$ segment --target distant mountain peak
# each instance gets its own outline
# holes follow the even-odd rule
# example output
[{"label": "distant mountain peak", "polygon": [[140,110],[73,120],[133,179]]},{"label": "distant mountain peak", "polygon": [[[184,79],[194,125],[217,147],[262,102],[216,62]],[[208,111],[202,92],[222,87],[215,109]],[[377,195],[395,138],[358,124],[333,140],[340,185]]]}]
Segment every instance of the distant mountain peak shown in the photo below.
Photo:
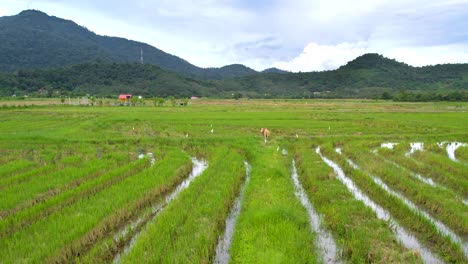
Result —
[{"label": "distant mountain peak", "polygon": [[281,74],[290,73],[287,71],[283,70],[273,67],[271,68],[269,68],[262,71],[262,73],[270,73]]},{"label": "distant mountain peak", "polygon": [[372,69],[385,68],[406,67],[410,67],[406,64],[401,62],[395,61],[397,60],[387,58],[382,55],[375,53],[367,53],[356,58],[340,68],[341,69]]},{"label": "distant mountain peak", "polygon": [[122,38],[103,36],[98,35],[84,27],[80,26],[73,21],[49,15],[41,11],[30,9],[13,16],[0,17],[0,66],[0,71],[13,71],[21,69],[29,69],[59,67],[95,61],[110,62],[126,62],[131,63],[140,61],[140,49],[144,48],[144,62],[150,64],[191,77],[206,79],[220,79],[257,74],[259,72],[240,64],[234,64],[219,68],[205,68],[198,67],[178,57],[165,52],[147,44]]},{"label": "distant mountain peak", "polygon": [[18,15],[20,16],[23,15],[30,15],[32,14],[37,15],[50,16],[44,12],[40,11],[41,10],[32,9],[22,10]]}]

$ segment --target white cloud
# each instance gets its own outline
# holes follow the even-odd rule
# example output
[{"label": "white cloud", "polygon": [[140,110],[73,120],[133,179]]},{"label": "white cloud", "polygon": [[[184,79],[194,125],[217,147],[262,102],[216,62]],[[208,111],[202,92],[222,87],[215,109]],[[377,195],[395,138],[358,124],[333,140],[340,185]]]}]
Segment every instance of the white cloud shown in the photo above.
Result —
[{"label": "white cloud", "polygon": [[295,58],[289,61],[278,62],[274,63],[274,67],[294,72],[301,71],[319,71],[335,69],[353,59],[370,51],[367,42],[363,42],[351,43],[346,42],[336,45],[320,45],[316,43],[311,43],[306,46],[301,54]]},{"label": "white cloud", "polygon": [[316,43],[311,43],[306,46],[301,54],[291,60],[275,62],[274,66],[281,69],[295,72],[302,71],[320,71],[336,69],[359,56],[368,53],[379,53],[386,57],[415,66],[420,66],[451,63],[464,63],[468,62],[468,44],[444,45],[422,47],[416,46],[402,47],[398,47],[390,45],[380,46],[376,43],[361,42],[351,43],[344,42],[336,45],[320,45]]},{"label": "white cloud", "polygon": [[[468,0],[429,1],[425,0],[297,0],[290,1],[272,0],[202,0],[198,1],[180,0],[99,0],[33,0],[30,6],[56,16],[73,20],[100,34],[124,37],[145,42],[167,52],[183,58],[196,65],[204,67],[220,66],[235,63],[241,63],[259,70],[273,66],[294,71],[324,70],[335,68],[364,53],[375,52],[415,65],[466,60],[464,44],[468,43]],[[0,0],[0,14],[5,11],[9,15],[13,15],[26,8],[29,0]]]},{"label": "white cloud", "polygon": [[440,64],[451,63],[468,63],[468,44],[465,45],[446,45],[442,46],[420,47],[413,47],[397,48],[383,52],[384,55],[390,58],[396,59],[397,61],[401,61],[413,66],[420,66]]}]

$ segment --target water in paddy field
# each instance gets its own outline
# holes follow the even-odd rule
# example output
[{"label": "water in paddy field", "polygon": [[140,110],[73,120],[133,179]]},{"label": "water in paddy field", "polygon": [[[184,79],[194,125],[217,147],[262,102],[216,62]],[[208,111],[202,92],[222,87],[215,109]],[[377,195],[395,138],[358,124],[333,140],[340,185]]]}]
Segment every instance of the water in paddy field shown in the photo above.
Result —
[{"label": "water in paddy field", "polygon": [[242,187],[239,196],[235,200],[225,224],[226,226],[225,231],[223,236],[219,238],[218,243],[216,250],[214,263],[219,264],[224,264],[229,263],[230,257],[229,249],[230,249],[237,219],[240,213],[245,190],[250,180],[251,166],[248,162],[244,162],[246,169],[246,176],[245,181]]},{"label": "water in paddy field", "polygon": [[[189,176],[182,183],[177,186],[175,190],[165,197],[164,202],[161,203],[153,207],[151,213],[146,213],[138,218],[138,219],[119,231],[118,235],[114,237],[114,240],[117,241],[122,238],[125,238],[129,231],[134,230],[137,228],[141,228],[144,224],[151,222],[170,202],[176,198],[180,192],[189,187],[190,183],[197,177],[202,174],[204,170],[208,169],[208,163],[203,160],[199,160],[195,158],[192,158],[193,166],[192,170]],[[131,249],[134,245],[138,237],[141,232],[137,232],[131,239],[129,244],[125,246],[124,251],[115,255],[113,262],[116,263],[120,263],[122,255],[126,255]]]},{"label": "water in paddy field", "polygon": [[395,143],[388,142],[384,143],[381,143],[381,148],[393,149],[397,144],[398,146],[398,143]]},{"label": "water in paddy field", "polygon": [[[407,206],[411,209],[417,212],[428,220],[435,225],[438,231],[444,235],[448,236],[457,243],[461,244],[465,255],[468,256],[468,243],[463,243],[462,239],[457,235],[448,227],[446,225],[430,216],[429,214],[418,207],[404,196],[388,187],[380,178],[364,171],[369,177],[371,177],[374,182],[392,196],[396,197],[400,200]],[[346,159],[349,164],[355,169],[359,169],[360,170],[359,166],[355,164],[352,160]]]},{"label": "water in paddy field", "polygon": [[437,143],[440,148],[443,148],[446,143],[447,147],[446,145],[446,151],[449,158],[454,161],[457,162],[459,162],[458,161],[455,156],[455,152],[459,147],[463,147],[468,146],[468,144],[467,143],[455,142],[440,142],[438,143]]},{"label": "water in paddy field", "polygon": [[332,167],[337,177],[347,188],[353,195],[357,200],[362,201],[365,205],[373,210],[376,214],[378,218],[387,222],[390,228],[394,233],[399,240],[406,248],[414,250],[420,253],[422,260],[426,263],[444,263],[439,258],[432,254],[432,252],[426,248],[413,236],[406,231],[403,227],[399,226],[397,222],[392,219],[390,213],[372,200],[359,189],[350,178],[347,177],[342,169],[338,165],[321,154],[319,146],[316,151],[322,159],[328,166]]},{"label": "water in paddy field", "polygon": [[[359,169],[359,166],[356,164],[351,160],[347,158],[346,159],[346,160],[351,167],[355,169]],[[335,150],[338,154],[342,155],[342,151],[341,148],[336,148]]]},{"label": "water in paddy field", "polygon": [[[415,173],[404,167],[390,160],[381,157],[385,162],[390,163],[396,167],[405,171],[408,171],[409,175],[428,185],[445,189],[447,188],[443,186],[435,183],[432,179],[433,178],[427,178],[418,173]],[[375,148],[372,152],[373,154],[378,155],[378,152]]]},{"label": "water in paddy field", "polygon": [[152,167],[155,163],[155,161],[154,154],[150,152],[149,151],[146,155],[142,153],[141,152],[138,156],[139,159],[147,158],[146,157],[150,159],[151,165]]},{"label": "water in paddy field", "polygon": [[292,164],[292,178],[294,185],[294,193],[308,213],[309,218],[309,222],[312,229],[317,235],[317,245],[321,256],[324,263],[342,263],[337,258],[337,247],[330,232],[322,227],[321,222],[321,218],[315,210],[308,197],[303,187],[298,178],[297,169],[295,165],[295,161],[293,159]]},{"label": "water in paddy field", "polygon": [[195,158],[192,158],[193,166],[192,170],[188,178],[181,183],[172,193],[167,196],[165,200],[166,204],[170,202],[177,197],[180,192],[185,189],[189,187],[190,183],[206,169],[208,168],[208,164],[206,161],[202,160],[200,161]]},{"label": "water in paddy field", "polygon": [[420,142],[416,142],[414,143],[410,143],[411,148],[410,151],[405,154],[408,157],[412,154],[416,152],[417,151],[423,151],[424,149],[424,143]]}]

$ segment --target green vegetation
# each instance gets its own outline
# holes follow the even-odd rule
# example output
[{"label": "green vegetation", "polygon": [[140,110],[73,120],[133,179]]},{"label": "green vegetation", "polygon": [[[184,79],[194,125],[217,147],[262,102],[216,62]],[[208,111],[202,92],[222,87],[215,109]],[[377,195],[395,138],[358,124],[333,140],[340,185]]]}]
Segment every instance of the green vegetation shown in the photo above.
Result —
[{"label": "green vegetation", "polygon": [[387,228],[387,224],[376,218],[374,213],[360,202],[353,199],[352,195],[347,190],[336,178],[331,168],[327,166],[315,152],[313,146],[307,144],[297,144],[297,148],[294,155],[298,166],[298,173],[303,184],[307,191],[309,196],[317,211],[324,216],[323,221],[332,232],[335,239],[341,245],[344,260],[353,263],[375,263],[402,262],[406,263],[415,262],[419,262],[418,257],[398,244],[390,230]]},{"label": "green vegetation", "polygon": [[464,147],[459,147],[455,152],[456,158],[461,161],[465,163],[468,163],[468,146],[462,146]]},{"label": "green vegetation", "polygon": [[411,176],[406,172],[391,164],[384,166],[380,165],[385,162],[379,157],[371,153],[367,150],[357,144],[349,144],[343,149],[345,154],[353,161],[365,171],[377,176],[391,188],[415,203],[418,206],[446,224],[463,237],[468,235],[468,229],[465,209],[465,205],[459,202],[459,199],[452,190],[438,189],[423,183]]},{"label": "green vegetation", "polygon": [[294,195],[290,174],[290,159],[282,157],[281,153],[274,150],[273,146],[255,149],[252,154],[255,158],[250,161],[252,167],[250,183],[246,190],[243,207],[238,219],[231,252],[232,263],[316,263],[317,257],[312,242],[314,238],[309,226],[306,212]]},{"label": "green vegetation", "polygon": [[220,79],[228,77],[242,76],[257,73],[256,71],[242,65],[231,65],[219,68],[200,68],[182,59],[144,43],[138,42],[116,37],[100,36],[71,21],[48,15],[36,10],[26,10],[15,16],[0,17],[0,39],[4,40],[0,44],[0,71],[12,71],[24,69],[59,67],[83,63],[100,61],[105,62],[132,63],[140,63],[140,54],[144,52],[144,63],[155,65],[169,71],[177,72],[183,75],[204,79]]},{"label": "green vegetation", "polygon": [[[383,57],[377,54],[366,54],[333,71],[300,73],[289,73],[274,68],[259,72],[239,64],[230,65],[219,68],[199,68],[182,59],[164,52],[147,44],[116,37],[99,36],[71,21],[49,16],[39,11],[28,10],[14,16],[0,18],[0,92],[0,96],[9,97],[14,95],[21,96],[60,97],[72,95],[85,95],[114,97],[120,93],[129,93],[153,97],[166,97],[170,96],[183,97],[197,96],[223,98],[368,98],[402,101],[468,101],[468,64],[452,64],[421,67],[413,67]],[[141,52],[144,52],[144,66],[140,61]]]},{"label": "green vegetation", "polygon": [[154,222],[149,224],[147,229],[141,236],[128,256],[123,256],[122,263],[128,263],[156,262],[161,263],[208,263],[212,261],[218,237],[221,232],[230,207],[237,193],[245,175],[245,171],[241,155],[223,148],[218,148],[216,152],[209,155],[210,163],[208,168],[203,174],[193,181],[188,189],[180,193],[179,197],[165,208]]},{"label": "green vegetation", "polygon": [[[110,263],[119,255],[123,262],[208,263],[214,261],[216,246],[225,229],[225,222],[245,179],[244,160],[251,164],[251,177],[244,194],[229,253],[232,263],[317,263],[321,257],[316,240],[319,236],[312,231],[307,212],[296,197],[291,176],[291,161],[295,159],[299,178],[313,206],[320,216],[323,227],[329,231],[338,247],[338,258],[347,263],[422,263],[425,257],[419,251],[406,248],[397,238],[390,223],[379,219],[372,210],[354,197],[314,150],[320,146],[324,155],[338,164],[362,192],[391,214],[393,219],[433,254],[448,263],[467,263],[466,240],[468,226],[466,183],[468,172],[465,146],[456,151],[458,162],[452,161],[436,143],[444,141],[468,142],[468,119],[465,102],[414,103],[366,100],[206,100],[194,100],[186,106],[169,106],[175,98],[164,102],[165,106],[154,107],[153,100],[134,107],[111,107],[107,104],[85,107],[62,104],[59,99],[45,99],[8,101],[11,105],[36,103],[33,107],[5,107],[0,110],[0,235],[0,260],[5,263],[20,262],[28,263],[47,262]],[[460,244],[442,234],[432,222],[400,199],[388,193],[373,180],[376,175],[392,189],[447,226],[462,240]],[[193,166],[190,157],[207,160],[209,166],[172,200],[166,200],[187,178]],[[406,157],[410,142],[424,142],[424,149]],[[271,130],[271,137],[266,144],[259,131],[262,126]],[[399,142],[393,150],[381,148],[383,142]],[[413,175],[418,174],[435,182],[434,187]],[[346,158],[353,160],[361,169],[355,169],[347,163]],[[335,153],[336,146],[342,149],[342,155]]]},{"label": "green vegetation", "polygon": [[[6,261],[17,260],[29,258],[40,260],[63,260],[69,258],[71,253],[76,252],[82,247],[110,228],[125,220],[123,210],[128,203],[144,194],[146,190],[166,184],[170,175],[180,166],[189,159],[185,156],[177,152],[167,154],[163,160],[150,169],[135,174],[87,199],[79,201],[70,206],[52,214],[46,218],[40,220],[28,227],[17,231],[8,244],[2,244],[3,251],[0,257]],[[21,252],[29,252],[27,257]]]},{"label": "green vegetation", "polygon": [[[322,150],[326,156],[335,160],[349,177],[355,182],[357,186],[376,202],[388,210],[393,217],[404,227],[411,233],[417,237],[430,248],[433,248],[445,261],[454,262],[467,259],[462,250],[460,245],[453,243],[449,237],[441,234],[437,229],[434,224],[424,217],[421,214],[405,205],[402,201],[398,199],[386,192],[377,184],[373,181],[368,173],[360,169],[355,169],[346,162],[345,158],[339,155],[331,148],[326,148]],[[461,224],[454,219],[451,223]],[[462,215],[463,209],[457,213]],[[464,216],[462,223],[467,220]],[[399,177],[400,180],[404,180],[404,177]],[[419,189],[413,189],[415,191],[419,191]],[[466,227],[466,222],[463,225]],[[366,164],[373,164],[371,162]],[[456,204],[452,204],[454,207]]]},{"label": "green vegetation", "polygon": [[[416,153],[410,158],[406,157],[405,154],[408,150],[409,143],[403,142],[393,150],[383,149],[379,149],[378,153],[396,163],[416,173],[423,175],[424,177],[433,179],[436,184],[448,187],[461,197],[468,197],[468,179],[458,176],[465,174],[466,169],[457,165],[446,157],[439,154],[437,158],[433,158],[432,162],[419,162],[414,158],[426,156],[431,153],[426,152],[422,153]],[[446,162],[439,162],[440,159]],[[459,167],[458,171],[455,166]]]},{"label": "green vegetation", "polygon": [[[468,65],[442,65],[419,68],[414,68],[375,54],[366,54],[352,61],[337,70],[324,72],[276,74],[260,74],[221,80],[200,80],[186,77],[150,64],[128,63],[93,62],[53,69],[20,70],[15,73],[0,73],[0,96],[25,95],[40,97],[58,97],[90,94],[96,96],[115,97],[121,93],[130,93],[147,97],[186,97],[195,96],[240,99],[239,98],[375,98],[392,99],[396,101],[468,101],[467,82]],[[157,99],[155,105],[159,105]]]}]

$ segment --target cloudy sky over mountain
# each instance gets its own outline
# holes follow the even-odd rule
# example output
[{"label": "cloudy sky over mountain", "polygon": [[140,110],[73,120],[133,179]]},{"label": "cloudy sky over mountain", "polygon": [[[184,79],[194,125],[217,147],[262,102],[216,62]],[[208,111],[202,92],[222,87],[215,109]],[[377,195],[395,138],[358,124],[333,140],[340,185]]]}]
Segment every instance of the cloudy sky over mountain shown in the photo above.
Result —
[{"label": "cloudy sky over mountain", "polygon": [[181,57],[198,66],[215,67],[236,63],[241,63],[258,70],[274,67],[292,71],[317,71],[334,69],[364,53],[373,52],[416,66],[443,63],[468,63],[468,0],[447,0],[443,1],[421,0],[270,0],[135,0],[131,1],[115,0],[14,0],[0,0],[0,15],[14,15],[27,8],[40,10],[51,15],[72,20],[99,34],[123,37],[148,43],[167,52]]}]

